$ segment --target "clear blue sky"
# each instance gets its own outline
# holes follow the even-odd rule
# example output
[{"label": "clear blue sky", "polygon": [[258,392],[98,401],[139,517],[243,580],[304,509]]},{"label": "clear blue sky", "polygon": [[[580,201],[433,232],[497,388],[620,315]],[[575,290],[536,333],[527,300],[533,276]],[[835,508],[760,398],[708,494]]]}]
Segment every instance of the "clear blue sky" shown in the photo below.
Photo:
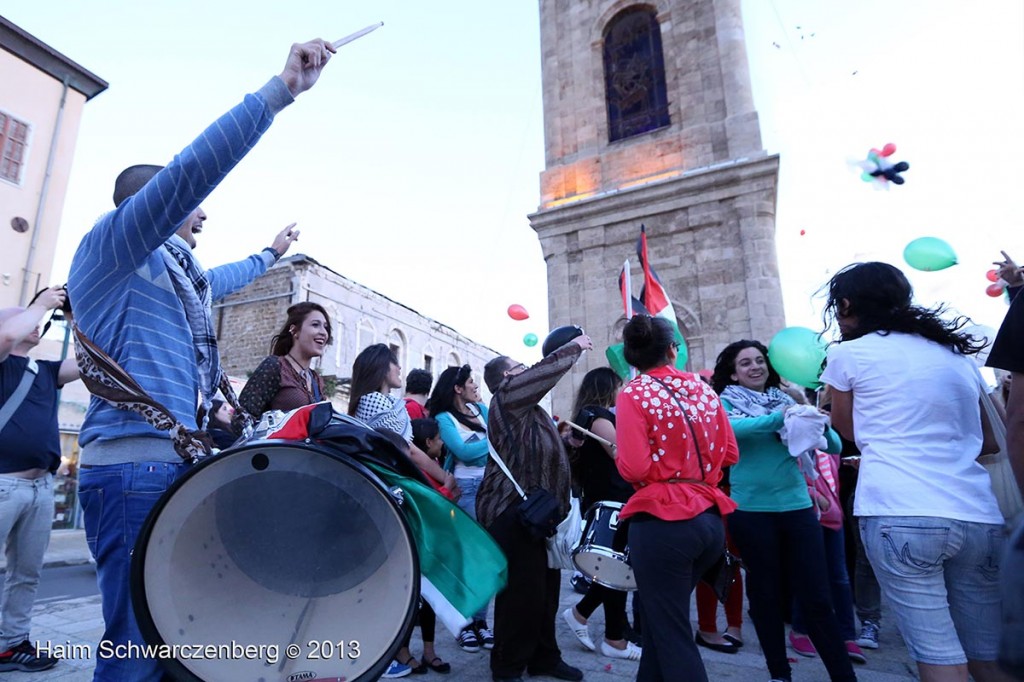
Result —
[{"label": "clear blue sky", "polygon": [[[540,353],[521,344],[527,331],[543,336],[547,328],[546,273],[538,242],[526,218],[538,205],[543,146],[537,3],[533,2],[303,2],[175,2],[0,0],[1,14],[110,82],[110,89],[85,106],[53,276],[62,279],[79,238],[111,204],[111,181],[123,167],[137,162],[164,163],[214,118],[281,69],[290,42],[318,36],[333,40],[381,19],[385,27],[341,49],[317,86],[281,115],[261,142],[204,206],[209,217],[196,254],[209,267],[268,246],[275,231],[295,220],[303,232],[297,250],[492,347],[530,361]],[[922,303],[946,301],[985,324],[998,326],[1006,305],[985,295],[985,273],[1001,247],[1024,260],[1020,204],[1024,150],[1024,6],[1017,0],[987,0],[983,5],[951,0],[867,0],[844,4],[797,0],[743,0],[748,53],[765,148],[782,156],[776,238],[788,323],[817,327],[819,305],[811,296],[833,271],[854,260],[883,259],[902,266],[902,247],[918,236],[937,236],[951,242],[962,264],[941,273],[910,273]],[[899,158],[911,162],[906,185],[876,193],[846,163],[888,142],[897,143]],[[510,303],[522,303],[533,315],[528,322],[512,322],[504,311]]]}]

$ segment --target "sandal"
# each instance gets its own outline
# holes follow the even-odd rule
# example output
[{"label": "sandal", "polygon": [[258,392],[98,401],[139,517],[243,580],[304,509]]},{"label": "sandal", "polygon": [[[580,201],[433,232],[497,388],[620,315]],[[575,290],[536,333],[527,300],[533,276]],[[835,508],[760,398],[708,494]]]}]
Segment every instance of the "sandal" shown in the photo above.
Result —
[{"label": "sandal", "polygon": [[412,674],[426,674],[428,670],[428,666],[421,662],[418,666],[413,666],[411,663],[417,659],[414,655],[410,655],[405,661],[397,661],[401,664],[410,668]]},{"label": "sandal", "polygon": [[424,664],[425,666],[429,666],[430,669],[438,673],[447,674],[450,672],[451,668],[450,664],[435,656],[429,663]]}]

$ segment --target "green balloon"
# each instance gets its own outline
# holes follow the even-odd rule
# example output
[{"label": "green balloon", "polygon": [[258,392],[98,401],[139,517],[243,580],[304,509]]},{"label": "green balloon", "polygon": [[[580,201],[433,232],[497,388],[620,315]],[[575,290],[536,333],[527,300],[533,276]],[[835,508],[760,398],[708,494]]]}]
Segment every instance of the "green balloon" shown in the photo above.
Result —
[{"label": "green balloon", "polygon": [[538,338],[536,334],[532,333],[527,333],[523,338],[523,342],[526,346],[531,347],[535,346],[538,342]]},{"label": "green balloon", "polygon": [[777,333],[770,343],[768,349],[769,360],[777,373],[788,381],[807,388],[816,389],[822,387],[819,378],[826,355],[825,347],[818,334],[809,328],[801,327],[788,327]]},{"label": "green balloon", "polygon": [[912,241],[905,247],[903,255],[906,262],[915,269],[925,271],[938,271],[952,266],[958,263],[957,257],[951,246],[946,242],[940,239],[932,237],[922,237]]},{"label": "green balloon", "polygon": [[624,380],[629,380],[630,376],[630,366],[624,356],[624,344],[620,343],[606,349],[605,354],[611,368]]}]

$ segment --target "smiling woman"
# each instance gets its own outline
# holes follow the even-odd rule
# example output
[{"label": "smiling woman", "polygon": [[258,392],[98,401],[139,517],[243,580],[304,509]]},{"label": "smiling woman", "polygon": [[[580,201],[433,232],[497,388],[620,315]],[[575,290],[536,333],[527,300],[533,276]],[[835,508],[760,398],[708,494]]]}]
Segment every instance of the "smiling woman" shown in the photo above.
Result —
[{"label": "smiling woman", "polygon": [[326,399],[322,377],[310,367],[314,359],[322,356],[327,345],[333,341],[331,323],[326,311],[320,304],[309,302],[300,302],[288,308],[286,322],[272,341],[272,354],[265,358],[256,369],[239,396],[240,404],[257,419],[267,410],[290,410]]}]

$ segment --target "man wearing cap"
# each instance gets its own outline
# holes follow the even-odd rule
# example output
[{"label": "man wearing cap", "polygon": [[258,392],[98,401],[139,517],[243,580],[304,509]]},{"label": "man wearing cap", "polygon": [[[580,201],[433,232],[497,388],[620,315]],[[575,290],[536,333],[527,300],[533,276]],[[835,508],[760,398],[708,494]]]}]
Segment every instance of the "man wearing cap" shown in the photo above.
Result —
[{"label": "man wearing cap", "polygon": [[54,667],[58,659],[39,655],[29,640],[31,614],[54,516],[53,475],[60,463],[60,446],[58,426],[58,390],[80,376],[73,357],[62,361],[33,360],[27,355],[40,341],[38,326],[47,312],[65,307],[66,293],[61,286],[44,289],[26,308],[0,309],[0,544],[6,545],[7,566],[0,606],[0,672],[15,671],[36,672]]},{"label": "man wearing cap", "polygon": [[[331,44],[318,40],[292,45],[283,71],[216,121],[166,166],[132,166],[115,181],[115,210],[103,216],[84,237],[74,257],[68,286],[83,342],[105,353],[139,384],[148,397],[164,406],[178,425],[195,424],[197,394],[207,406],[223,381],[209,309],[210,301],[235,291],[253,280],[285,252],[297,235],[290,227],[277,236],[272,247],[241,262],[204,272],[191,254],[195,236],[206,217],[199,205],[258,141],[280,111],[314,85],[334,50]],[[152,412],[123,410],[134,406],[107,394],[105,400],[93,395],[81,432],[81,467],[79,489],[87,540],[96,559],[108,650],[126,650],[122,645],[143,643],[132,608],[128,585],[131,553],[138,534],[152,506],[185,469],[181,429],[174,429],[176,441],[152,425]],[[94,680],[158,680],[160,671],[156,660],[97,657]]]},{"label": "man wearing cap", "polygon": [[[521,499],[512,482],[491,457],[487,464],[477,497],[477,518],[501,546],[508,560],[508,584],[496,598],[494,613],[494,644],[490,663],[493,679],[499,681],[520,681],[524,672],[567,680],[582,680],[583,672],[562,661],[555,635],[555,620],[559,604],[560,570],[548,568],[545,542],[531,537],[516,515]],[[538,403],[572,367],[585,350],[594,348],[591,339],[579,330],[579,334],[529,368],[503,355],[486,363],[483,379],[493,395],[488,412],[488,434],[490,442],[520,486],[527,491],[542,487],[556,497],[562,518],[569,512],[570,465],[562,441],[552,418]]]}]

